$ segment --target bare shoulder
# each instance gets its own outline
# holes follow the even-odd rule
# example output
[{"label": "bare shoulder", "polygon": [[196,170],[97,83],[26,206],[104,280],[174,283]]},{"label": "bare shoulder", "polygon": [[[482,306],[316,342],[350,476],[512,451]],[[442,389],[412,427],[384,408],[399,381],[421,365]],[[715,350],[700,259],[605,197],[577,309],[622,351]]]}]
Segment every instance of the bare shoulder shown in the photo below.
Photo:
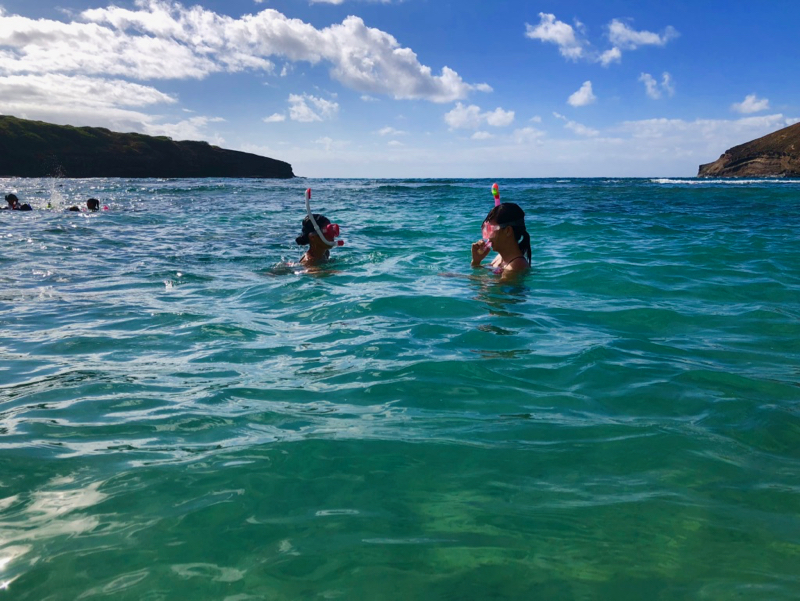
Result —
[{"label": "bare shoulder", "polygon": [[530,269],[530,265],[524,257],[517,257],[507,265],[505,267],[504,271],[519,272],[526,271]]}]

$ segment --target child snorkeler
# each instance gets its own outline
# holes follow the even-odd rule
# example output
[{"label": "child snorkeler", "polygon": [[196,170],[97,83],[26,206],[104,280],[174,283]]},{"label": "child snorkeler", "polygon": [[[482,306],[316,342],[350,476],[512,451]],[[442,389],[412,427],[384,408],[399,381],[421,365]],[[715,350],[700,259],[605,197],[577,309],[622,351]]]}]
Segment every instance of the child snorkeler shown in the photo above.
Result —
[{"label": "child snorkeler", "polygon": [[[330,248],[341,244],[341,240],[337,243],[335,239],[339,234],[339,226],[336,224],[332,224],[328,218],[320,214],[313,214],[313,218],[318,228],[314,228],[314,224],[309,216],[305,217],[302,223],[302,234],[296,238],[297,245],[304,245],[308,244],[309,248],[299,262],[306,266],[311,266],[326,262],[330,257]],[[317,232],[322,232],[322,238]]]},{"label": "child snorkeler", "polygon": [[305,203],[307,214],[302,223],[302,235],[296,238],[297,245],[309,245],[309,249],[299,261],[303,266],[313,266],[328,261],[330,257],[329,248],[344,245],[343,241],[334,241],[339,234],[339,226],[330,222],[328,218],[320,214],[312,214],[310,206],[311,190],[310,188],[305,191]]},{"label": "child snorkeler", "polygon": [[496,274],[507,274],[526,271],[530,268],[531,254],[530,237],[526,229],[524,218],[524,212],[516,203],[500,203],[489,212],[482,225],[482,239],[472,244],[472,268],[481,267],[481,263],[491,250],[495,250],[498,254],[490,265]]}]

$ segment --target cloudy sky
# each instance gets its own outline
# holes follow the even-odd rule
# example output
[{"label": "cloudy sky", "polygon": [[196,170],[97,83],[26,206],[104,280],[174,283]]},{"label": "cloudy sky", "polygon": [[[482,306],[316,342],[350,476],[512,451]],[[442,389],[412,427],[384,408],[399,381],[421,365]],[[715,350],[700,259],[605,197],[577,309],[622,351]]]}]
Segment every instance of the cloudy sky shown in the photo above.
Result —
[{"label": "cloudy sky", "polygon": [[298,175],[313,177],[421,177],[694,176],[700,163],[713,161],[727,148],[800,121],[800,44],[796,43],[800,1],[780,0],[758,3],[733,0],[671,0],[667,2],[564,0],[203,0],[181,3],[165,0],[0,0],[0,113],[63,124],[102,126],[117,130],[199,140],[289,161]]}]

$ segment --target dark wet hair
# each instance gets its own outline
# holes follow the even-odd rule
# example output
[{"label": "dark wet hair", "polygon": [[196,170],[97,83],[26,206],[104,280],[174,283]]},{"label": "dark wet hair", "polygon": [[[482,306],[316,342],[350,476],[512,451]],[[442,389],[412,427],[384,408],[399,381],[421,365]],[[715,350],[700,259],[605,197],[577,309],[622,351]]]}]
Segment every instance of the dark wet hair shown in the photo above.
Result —
[{"label": "dark wet hair", "polygon": [[96,211],[99,210],[99,200],[94,198],[91,198],[87,200],[87,208],[92,211]]},{"label": "dark wet hair", "polygon": [[529,264],[532,262],[531,253],[532,255],[529,232],[527,232],[524,220],[525,213],[516,203],[502,203],[492,208],[483,222],[494,221],[501,227],[512,226],[515,238],[522,252],[527,258]]},{"label": "dark wet hair", "polygon": [[11,193],[5,195],[5,200],[8,202],[18,202],[18,198],[15,194]]},{"label": "dark wet hair", "polygon": [[[296,238],[296,243],[299,245],[304,245],[309,244],[309,233],[316,233],[313,224],[307,215],[302,222],[302,235]],[[320,230],[324,230],[325,227],[331,223],[329,219],[320,214],[312,214]]]}]

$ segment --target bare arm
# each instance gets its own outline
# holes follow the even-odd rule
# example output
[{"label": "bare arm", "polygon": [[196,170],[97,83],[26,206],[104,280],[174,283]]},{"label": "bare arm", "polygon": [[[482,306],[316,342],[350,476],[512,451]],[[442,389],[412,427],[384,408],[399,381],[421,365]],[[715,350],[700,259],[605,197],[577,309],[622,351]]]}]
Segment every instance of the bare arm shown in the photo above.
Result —
[{"label": "bare arm", "polygon": [[488,254],[491,249],[483,240],[480,240],[474,243],[473,243],[471,248],[472,254],[472,258],[471,265],[473,268],[480,267],[482,261]]}]

